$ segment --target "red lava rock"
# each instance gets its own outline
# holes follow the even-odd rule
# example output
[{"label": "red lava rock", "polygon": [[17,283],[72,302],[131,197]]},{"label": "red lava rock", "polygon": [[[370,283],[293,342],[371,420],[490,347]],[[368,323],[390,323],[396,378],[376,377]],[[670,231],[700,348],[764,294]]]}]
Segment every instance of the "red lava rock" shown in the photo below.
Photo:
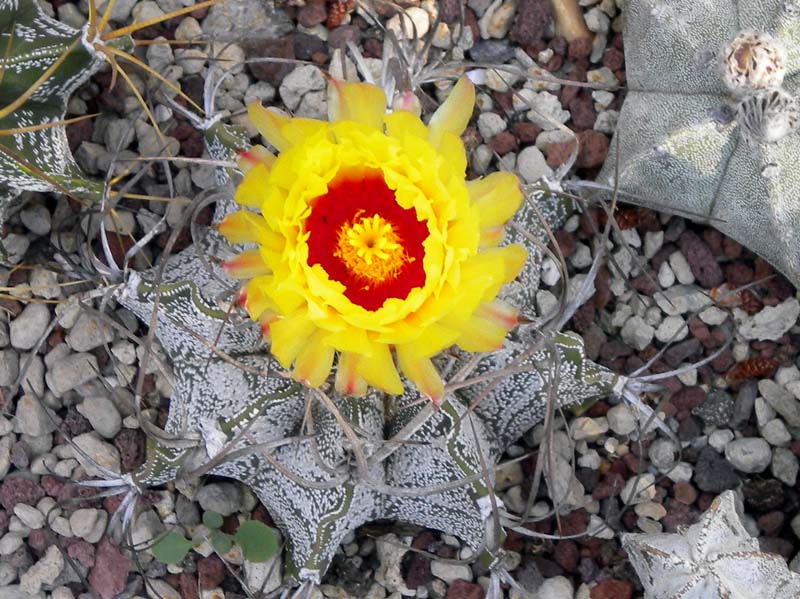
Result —
[{"label": "red lava rock", "polygon": [[413,589],[417,589],[418,587],[427,585],[433,578],[430,567],[431,559],[422,554],[414,552],[410,557],[407,563],[404,576],[404,580],[408,588]]},{"label": "red lava rock", "polygon": [[670,401],[678,411],[684,410],[688,411],[700,405],[705,401],[707,396],[701,387],[696,386],[692,387],[686,387],[671,397]]},{"label": "red lava rock", "polygon": [[67,548],[67,554],[73,559],[77,561],[87,568],[93,567],[95,563],[95,548],[93,545],[82,539],[73,537],[65,541]]},{"label": "red lava rock", "polygon": [[95,564],[89,573],[88,580],[91,588],[104,599],[111,599],[125,588],[128,575],[133,566],[133,561],[123,555],[108,539],[104,538],[97,549],[95,557]]},{"label": "red lava rock", "polygon": [[559,70],[563,65],[563,57],[555,53],[550,59],[544,66],[544,69],[550,72],[555,72]]},{"label": "red lava rock", "polygon": [[[247,58],[278,58],[291,60],[295,59],[293,42],[289,37],[275,39],[254,39],[247,42],[244,46]],[[282,62],[257,62],[248,64],[247,67],[256,79],[267,82],[276,87],[280,85],[284,77],[293,70],[294,64]]]},{"label": "red lava rock", "polygon": [[590,590],[590,599],[631,599],[633,591],[633,583],[626,580],[609,579],[599,583],[599,584]]},{"label": "red lava rock", "polygon": [[576,241],[572,233],[570,233],[562,229],[558,229],[554,235],[560,251],[566,259],[574,253],[576,246]]},{"label": "red lava rock", "polygon": [[576,167],[581,168],[591,168],[600,166],[604,162],[608,152],[609,145],[609,141],[605,134],[592,130],[587,130],[578,133],[579,150],[576,162]]},{"label": "red lava rock", "polygon": [[548,47],[553,50],[555,54],[562,56],[566,54],[568,47],[568,43],[566,39],[562,36],[556,36],[549,42]]},{"label": "red lava rock", "polygon": [[694,317],[690,317],[687,322],[687,325],[692,336],[701,342],[710,336],[710,331],[707,325],[698,318]]},{"label": "red lava rock", "polygon": [[606,49],[604,52],[602,60],[602,64],[613,71],[619,70],[624,65],[624,53],[613,46]]},{"label": "red lava rock", "polygon": [[596,118],[596,114],[594,108],[594,102],[590,94],[584,91],[579,93],[577,97],[570,101],[568,109],[570,113],[573,126],[576,131],[591,129],[594,125]]},{"label": "red lava rock", "polygon": [[651,296],[655,294],[659,289],[657,278],[653,272],[649,272],[637,276],[630,280],[630,286],[644,295]]},{"label": "red lava rock", "polygon": [[569,60],[574,61],[580,58],[586,58],[590,56],[592,48],[592,39],[588,37],[580,38],[572,40],[569,44],[567,56]]},{"label": "red lava rock", "polygon": [[327,18],[326,0],[307,0],[306,4],[299,9],[297,16],[299,24],[306,28],[310,28],[324,22]]},{"label": "red lava rock", "polygon": [[559,525],[561,536],[567,536],[583,534],[586,531],[589,519],[588,513],[583,508],[572,512],[560,518]]},{"label": "red lava rock", "polygon": [[685,231],[679,238],[678,243],[682,253],[686,258],[693,274],[699,283],[706,288],[713,288],[723,283],[724,277],[721,269],[711,251],[707,243],[702,240],[692,231]]},{"label": "red lava rock", "polygon": [[553,554],[556,562],[567,572],[574,572],[577,567],[579,556],[579,551],[576,543],[570,540],[563,540],[556,543]]},{"label": "red lava rock", "polygon": [[218,587],[224,579],[226,571],[224,563],[215,555],[208,555],[210,556],[200,559],[197,563],[200,589],[207,590]]},{"label": "red lava rock", "polygon": [[673,493],[676,500],[682,504],[687,505],[691,505],[696,501],[698,494],[696,489],[688,482],[678,482],[673,485]]},{"label": "red lava rock", "polygon": [[725,279],[730,286],[737,287],[749,284],[753,280],[755,272],[752,268],[741,262],[735,262],[726,265],[724,275],[725,273]]},{"label": "red lava rock", "polygon": [[196,577],[183,571],[180,576],[179,586],[182,599],[199,599],[199,591]]},{"label": "red lava rock", "polygon": [[518,144],[517,140],[511,132],[507,131],[502,131],[491,138],[489,145],[493,151],[502,156],[510,152],[514,151],[518,148]]},{"label": "red lava rock", "polygon": [[593,303],[598,310],[602,310],[607,306],[611,299],[610,280],[610,274],[608,270],[605,266],[601,266],[598,272],[595,282],[595,293],[593,297]]},{"label": "red lava rock", "polygon": [[69,147],[72,152],[76,151],[83,141],[91,141],[93,130],[93,124],[92,119],[85,119],[70,124],[65,127]]},{"label": "red lava rock", "polygon": [[364,48],[364,56],[370,58],[379,58],[382,56],[383,48],[382,43],[378,39],[374,38],[368,38],[363,42]]},{"label": "red lava rock", "polygon": [[112,442],[120,453],[122,473],[127,473],[132,471],[145,462],[146,454],[146,439],[144,433],[139,429],[129,429],[123,428],[117,435]]},{"label": "red lava rock", "polygon": [[591,303],[586,303],[579,308],[575,313],[571,321],[574,330],[580,334],[586,333],[593,324],[595,315],[595,306]]},{"label": "red lava rock", "polygon": [[201,157],[205,148],[203,135],[196,129],[186,121],[183,121],[178,123],[175,129],[171,132],[171,136],[180,142],[181,155],[193,158]]},{"label": "red lava rock", "polygon": [[511,29],[510,36],[512,40],[517,42],[521,45],[527,45],[534,44],[541,41],[551,21],[550,4],[547,0],[521,0],[518,6],[517,15],[514,24]]},{"label": "red lava rock", "polygon": [[478,147],[483,142],[480,134],[475,126],[468,126],[461,135],[462,142],[464,143],[465,149],[469,152]]},{"label": "red lava rock", "polygon": [[725,256],[730,259],[734,260],[738,259],[741,255],[743,251],[743,247],[739,243],[734,240],[724,236],[722,242],[722,250]]},{"label": "red lava rock", "polygon": [[7,510],[12,511],[18,502],[30,505],[34,505],[46,494],[41,486],[32,480],[20,477],[8,478],[0,485],[0,504]]},{"label": "red lava rock", "polygon": [[49,530],[42,528],[40,529],[35,529],[30,531],[28,538],[28,546],[38,555],[42,555],[48,547],[56,542],[56,535]]},{"label": "red lava rock", "polygon": [[47,495],[53,497],[57,497],[60,493],[63,487],[64,487],[64,483],[56,478],[50,475],[43,475],[41,479],[41,485],[43,489]]},{"label": "red lava rock", "polygon": [[785,520],[785,515],[779,511],[772,511],[760,516],[757,520],[758,528],[763,531],[765,535],[772,536],[780,532]]},{"label": "red lava rock", "polygon": [[361,34],[359,29],[352,25],[342,25],[329,32],[328,39],[328,46],[332,49],[345,48],[348,41],[357,44]]},{"label": "red lava rock", "polygon": [[551,143],[546,146],[545,151],[547,164],[553,169],[557,168],[568,161],[574,149],[574,141],[570,139],[570,141]]},{"label": "red lava rock", "polygon": [[458,579],[449,586],[446,596],[446,599],[483,599],[485,594],[481,586],[477,584]]},{"label": "red lava rock", "polygon": [[443,23],[451,24],[457,22],[460,17],[462,0],[440,0],[439,5],[439,16]]},{"label": "red lava rock", "polygon": [[511,126],[511,130],[520,143],[528,145],[533,144],[541,131],[539,127],[533,123],[525,122],[521,122],[519,123],[515,123]]}]

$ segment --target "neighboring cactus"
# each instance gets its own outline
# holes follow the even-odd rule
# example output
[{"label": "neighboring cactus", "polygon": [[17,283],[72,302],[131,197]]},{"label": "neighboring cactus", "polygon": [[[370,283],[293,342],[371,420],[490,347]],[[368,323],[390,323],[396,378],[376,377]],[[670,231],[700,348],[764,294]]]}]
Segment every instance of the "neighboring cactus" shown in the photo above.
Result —
[{"label": "neighboring cactus", "polygon": [[626,70],[628,93],[621,112],[616,137],[619,147],[619,164],[614,163],[616,152],[612,150],[599,180],[611,183],[617,168],[619,189],[627,200],[667,212],[676,212],[710,223],[772,263],[796,285],[800,284],[800,189],[800,136],[796,133],[800,59],[800,11],[796,2],[785,0],[718,0],[699,2],[692,0],[630,0],[624,5]]},{"label": "neighboring cactus", "polygon": [[757,538],[752,537],[743,524],[740,502],[733,491],[726,491],[715,499],[700,520],[679,534],[660,533],[623,535],[623,545],[643,584],[646,599],[734,599],[795,598],[800,596],[800,575],[789,570],[785,560],[779,555],[761,552]]},{"label": "neighboring cactus", "polygon": [[[97,200],[103,192],[103,183],[87,177],[78,166],[69,148],[65,127],[65,112],[71,94],[107,62],[128,84],[128,78],[118,63],[123,61],[145,66],[130,54],[135,44],[130,34],[138,29],[217,2],[210,0],[164,15],[156,20],[137,24],[119,30],[104,32],[108,18],[97,14],[91,0],[89,22],[82,29],[75,29],[45,15],[38,0],[0,0],[0,116],[0,225],[4,221],[12,201],[23,191],[54,191],[72,195],[83,200]],[[152,74],[163,81],[162,76],[150,70]]]}]

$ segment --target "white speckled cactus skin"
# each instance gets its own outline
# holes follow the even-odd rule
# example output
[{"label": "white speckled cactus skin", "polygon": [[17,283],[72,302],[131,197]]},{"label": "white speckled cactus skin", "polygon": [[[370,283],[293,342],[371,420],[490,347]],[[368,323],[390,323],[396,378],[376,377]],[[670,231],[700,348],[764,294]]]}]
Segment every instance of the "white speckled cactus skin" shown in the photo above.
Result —
[{"label": "white speckled cactus skin", "polygon": [[741,503],[733,491],[727,491],[716,498],[698,522],[679,534],[628,534],[623,536],[623,545],[643,584],[646,599],[790,599],[800,597],[800,575],[790,571],[784,559],[778,554],[760,552],[758,540],[749,534],[743,523]]},{"label": "white speckled cactus skin", "polygon": [[[611,183],[615,174],[614,143],[619,142],[619,190],[634,195],[629,200],[661,211],[686,213],[711,224],[768,260],[796,285],[800,284],[800,134],[796,131],[797,95],[800,91],[800,5],[793,0],[630,0],[624,4],[626,65],[629,91],[621,112],[615,140],[599,180]],[[752,58],[762,60],[755,70],[756,89],[730,89],[731,78],[720,63],[726,56],[746,62]],[[771,35],[778,47],[777,52],[762,47],[747,55],[732,56],[723,50],[740,32]],[[768,57],[777,57],[786,74],[782,78],[762,70]]]}]

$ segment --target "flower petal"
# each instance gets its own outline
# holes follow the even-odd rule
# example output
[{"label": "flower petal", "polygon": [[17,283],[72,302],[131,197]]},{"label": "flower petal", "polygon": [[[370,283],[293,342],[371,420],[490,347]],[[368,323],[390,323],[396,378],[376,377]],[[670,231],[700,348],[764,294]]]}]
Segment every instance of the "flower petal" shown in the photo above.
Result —
[{"label": "flower petal", "polygon": [[374,387],[379,388],[391,394],[402,394],[404,389],[402,382],[398,373],[388,346],[384,344],[374,343],[370,355],[359,360],[356,369],[359,375],[370,385]]},{"label": "flower petal", "polygon": [[440,376],[430,359],[416,357],[411,346],[408,345],[396,346],[396,352],[399,366],[406,377],[413,382],[421,393],[427,396],[432,400],[434,404],[439,405],[444,394],[444,386]]},{"label": "flower petal", "polygon": [[248,105],[247,109],[249,119],[267,142],[279,151],[287,150],[291,145],[281,133],[281,128],[291,120],[290,117],[282,115],[275,111],[267,109],[259,102],[253,102]]},{"label": "flower petal", "polygon": [[338,392],[343,395],[352,395],[361,396],[367,393],[367,382],[358,374],[357,367],[359,362],[364,359],[362,356],[348,352],[344,352],[339,355],[335,377],[335,387]]},{"label": "flower petal", "polygon": [[271,351],[283,368],[289,368],[297,356],[308,343],[311,336],[317,330],[316,326],[301,313],[296,313],[295,315],[278,320],[270,325]]},{"label": "flower petal", "polygon": [[240,253],[232,259],[225,262],[223,266],[229,277],[236,279],[251,279],[256,276],[270,274],[271,270],[262,258],[260,250],[248,250]]},{"label": "flower petal", "polygon": [[262,146],[257,144],[247,150],[239,152],[237,159],[237,164],[240,170],[245,174],[258,164],[263,164],[268,170],[276,159],[276,156]]},{"label": "flower petal", "polygon": [[458,339],[457,343],[460,348],[469,352],[483,352],[492,351],[501,347],[508,331],[517,324],[517,310],[500,300],[482,305],[464,325],[462,329],[463,335]]},{"label": "flower petal", "polygon": [[262,163],[258,163],[250,168],[237,188],[234,195],[234,200],[238,203],[249,208],[260,209],[267,196],[267,181],[269,176],[269,172],[266,166]]},{"label": "flower petal", "polygon": [[227,215],[218,226],[219,231],[230,243],[256,243],[274,253],[280,253],[283,249],[285,243],[284,238],[270,229],[262,216],[246,210],[242,210]]},{"label": "flower petal", "polygon": [[466,77],[462,77],[458,81],[445,101],[434,113],[429,122],[429,142],[437,149],[445,132],[460,136],[466,128],[473,111],[475,100],[475,90],[471,81]]},{"label": "flower petal", "polygon": [[470,181],[467,185],[473,204],[478,207],[480,225],[481,229],[500,226],[507,222],[518,209],[523,199],[518,180],[511,172],[495,172],[481,179]]},{"label": "flower petal", "polygon": [[297,356],[292,374],[293,378],[311,387],[319,387],[326,379],[332,367],[335,349],[323,343],[325,331],[316,331],[309,339]]},{"label": "flower petal", "polygon": [[381,129],[386,108],[386,98],[382,89],[376,86],[364,83],[354,83],[332,80],[329,87],[328,102],[329,117],[330,121],[350,120],[374,129]]}]

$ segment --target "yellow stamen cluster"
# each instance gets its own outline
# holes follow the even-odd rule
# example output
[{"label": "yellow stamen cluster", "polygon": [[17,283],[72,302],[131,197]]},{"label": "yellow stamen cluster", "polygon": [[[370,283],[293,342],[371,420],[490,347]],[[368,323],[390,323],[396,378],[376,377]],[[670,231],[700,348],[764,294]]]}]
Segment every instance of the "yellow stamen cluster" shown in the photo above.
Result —
[{"label": "yellow stamen cluster", "polygon": [[341,227],[338,236],[336,255],[356,277],[371,283],[380,283],[395,275],[409,259],[393,226],[379,215],[375,214],[371,217],[363,217]]}]

